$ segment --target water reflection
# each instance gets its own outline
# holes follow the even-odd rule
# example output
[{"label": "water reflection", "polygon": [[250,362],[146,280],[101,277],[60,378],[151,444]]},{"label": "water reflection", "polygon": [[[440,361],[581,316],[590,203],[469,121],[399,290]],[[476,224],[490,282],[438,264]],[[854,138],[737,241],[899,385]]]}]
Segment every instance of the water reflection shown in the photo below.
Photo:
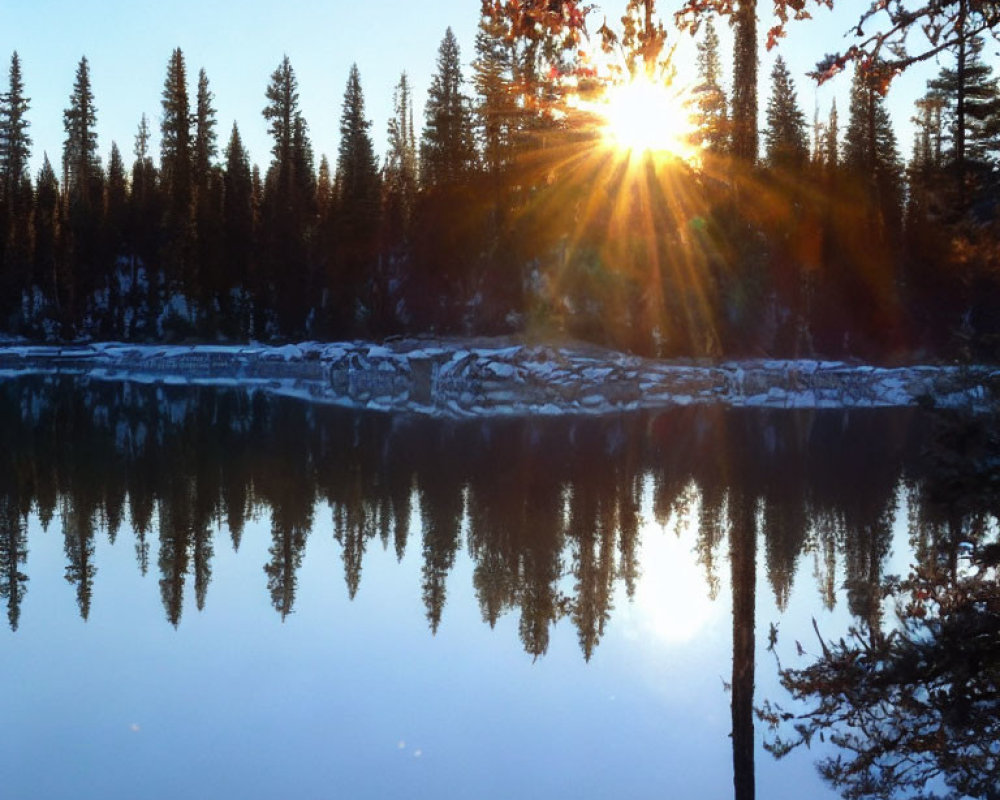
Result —
[{"label": "water reflection", "polygon": [[[333,535],[340,547],[346,595],[361,593],[365,555],[375,545],[402,557],[415,548],[421,553],[421,597],[429,630],[437,631],[447,608],[449,576],[463,548],[473,562],[473,589],[485,624],[516,613],[521,647],[535,659],[547,653],[554,624],[565,619],[574,627],[584,659],[591,660],[611,620],[616,589],[634,596],[642,570],[639,557],[645,493],[657,523],[686,518],[697,530],[697,557],[709,595],[728,583],[732,593],[732,723],[735,796],[754,797],[754,716],[759,562],[779,609],[789,602],[800,560],[814,561],[815,592],[831,608],[842,580],[858,634],[842,647],[828,647],[816,664],[781,672],[786,685],[800,700],[815,698],[826,715],[809,718],[817,733],[852,718],[845,702],[871,705],[872,694],[894,685],[915,686],[915,647],[951,652],[950,621],[979,613],[988,634],[963,683],[976,688],[975,676],[990,676],[982,692],[992,691],[989,723],[974,729],[996,765],[996,571],[975,573],[983,591],[956,588],[960,548],[988,549],[996,537],[996,494],[975,483],[990,469],[953,446],[955,432],[928,426],[924,412],[758,412],[699,407],[617,418],[451,422],[355,413],[241,391],[35,378],[0,383],[0,593],[15,631],[29,586],[27,520],[35,512],[44,527],[60,526],[65,552],[65,577],[74,587],[80,615],[87,620],[99,574],[94,548],[99,534],[115,544],[123,527],[132,530],[137,569],[156,572],[165,618],[181,626],[186,592],[201,610],[210,599],[218,527],[226,528],[236,551],[249,519],[270,519],[269,560],[263,567],[270,604],[283,617],[295,611],[298,576],[310,536]],[[885,575],[900,495],[906,498],[918,569],[903,582]],[[882,619],[886,593],[924,599],[919,631]],[[778,728],[777,751],[789,744],[780,711],[762,711]],[[862,681],[857,665],[875,660],[884,671]],[[846,790],[850,783],[830,768],[826,777]],[[972,715],[984,707],[979,694],[966,704]],[[964,592],[965,606],[941,605]],[[829,709],[835,686],[841,710]],[[858,695],[845,701],[844,680]],[[980,444],[990,437],[960,434]],[[978,785],[978,796],[995,797]]]},{"label": "water reflection", "polygon": [[816,626],[820,655],[803,666],[786,667],[777,659],[781,683],[806,710],[786,711],[780,703],[765,702],[759,714],[773,732],[767,747],[780,758],[798,746],[829,737],[839,751],[819,761],[820,774],[833,786],[850,798],[884,798],[903,793],[924,796],[1000,798],[1000,545],[997,541],[997,512],[1000,507],[1000,434],[990,420],[945,413],[937,415],[919,467],[919,478],[910,485],[910,503],[918,515],[909,528],[916,558],[907,576],[884,578],[878,586],[893,605],[893,619],[887,631],[880,616],[866,613],[842,638],[827,641]]}]

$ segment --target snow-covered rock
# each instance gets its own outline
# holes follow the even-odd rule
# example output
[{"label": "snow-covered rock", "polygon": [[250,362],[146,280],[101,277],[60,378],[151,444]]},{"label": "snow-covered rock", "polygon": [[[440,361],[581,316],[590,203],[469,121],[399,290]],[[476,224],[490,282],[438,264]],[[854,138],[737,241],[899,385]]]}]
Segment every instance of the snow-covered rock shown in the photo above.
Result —
[{"label": "snow-covered rock", "polygon": [[631,356],[585,344],[558,346],[522,344],[509,339],[464,341],[419,339],[376,343],[360,341],[325,344],[310,342],[273,347],[261,345],[139,345],[105,342],[74,346],[36,346],[20,342],[0,343],[0,378],[29,373],[71,373],[105,380],[255,387],[265,391],[358,408],[450,416],[601,414],[647,408],[709,403],[772,408],[814,408],[906,406],[928,399],[939,404],[986,407],[992,395],[986,387],[1000,384],[1000,371],[990,367],[915,366],[891,368],[811,360],[752,360],[705,364],[675,363]]}]

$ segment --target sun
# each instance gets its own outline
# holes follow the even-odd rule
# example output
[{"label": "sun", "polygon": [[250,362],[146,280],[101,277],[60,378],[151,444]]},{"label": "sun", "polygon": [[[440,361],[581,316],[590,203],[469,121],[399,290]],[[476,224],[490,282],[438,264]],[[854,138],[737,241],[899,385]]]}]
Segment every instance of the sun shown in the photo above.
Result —
[{"label": "sun", "polygon": [[701,634],[724,610],[710,599],[704,572],[693,553],[697,538],[696,515],[683,524],[673,519],[667,528],[652,521],[644,525],[641,535],[641,551],[639,563],[643,564],[643,572],[637,584],[631,610],[639,631],[657,641],[676,644],[691,641]]},{"label": "sun", "polygon": [[666,84],[656,82],[643,75],[627,82],[609,87],[597,111],[604,120],[604,139],[616,148],[638,154],[649,153],[669,154],[689,162],[697,160],[699,149],[694,142],[695,124],[689,107],[690,103],[687,93]]}]

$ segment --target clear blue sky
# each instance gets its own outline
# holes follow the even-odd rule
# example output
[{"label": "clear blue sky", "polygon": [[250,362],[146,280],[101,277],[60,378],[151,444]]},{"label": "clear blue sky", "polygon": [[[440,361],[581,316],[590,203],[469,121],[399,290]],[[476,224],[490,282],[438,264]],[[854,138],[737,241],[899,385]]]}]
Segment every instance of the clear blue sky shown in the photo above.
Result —
[{"label": "clear blue sky", "polygon": [[[168,58],[175,45],[183,49],[193,89],[198,68],[205,67],[215,96],[221,145],[236,119],[254,161],[266,168],[270,145],[261,111],[269,76],[286,52],[299,79],[302,109],[309,124],[315,151],[335,160],[341,99],[351,62],[359,66],[377,151],[384,151],[386,123],[392,109],[392,92],[402,70],[409,72],[419,104],[425,98],[441,38],[449,25],[456,31],[466,65],[471,61],[480,0],[437,0],[427,3],[381,0],[351,3],[319,0],[220,2],[216,0],[174,0],[168,3],[139,3],[132,0],[100,0],[88,4],[73,0],[0,0],[0,87],[5,88],[9,53],[19,51],[31,106],[32,164],[36,170],[46,150],[58,172],[63,136],[62,113],[67,105],[77,62],[85,53],[90,61],[98,116],[99,147],[104,161],[114,139],[130,164],[136,126],[142,113],[147,113],[154,131],[154,152],[158,151],[160,97]],[[804,74],[823,53],[839,49],[861,3],[840,1],[837,12],[817,11],[816,21],[793,24],[781,49],[796,76],[800,101],[810,121],[817,101],[824,116],[835,92],[845,125],[848,75],[816,91]],[[900,78],[891,95],[891,110],[904,154],[910,151],[912,100],[922,93],[926,77],[938,68],[934,65]],[[597,28],[604,13],[612,22],[619,17],[625,0],[614,0],[595,12],[590,27]],[[768,77],[774,54],[761,52],[761,109],[763,114]],[[761,34],[771,25],[769,3],[761,3]],[[680,2],[661,2],[660,12],[668,18]],[[724,61],[729,63],[727,38],[724,34]]]}]

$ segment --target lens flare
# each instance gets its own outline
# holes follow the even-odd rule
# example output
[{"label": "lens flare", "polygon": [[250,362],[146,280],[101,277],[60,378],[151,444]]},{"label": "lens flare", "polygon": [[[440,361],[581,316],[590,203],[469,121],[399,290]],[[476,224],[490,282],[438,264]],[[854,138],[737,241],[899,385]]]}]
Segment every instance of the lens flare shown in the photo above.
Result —
[{"label": "lens flare", "polygon": [[643,76],[622,84],[610,87],[598,112],[605,122],[604,138],[615,147],[637,153],[670,154],[689,162],[697,160],[698,147],[692,142],[696,128],[684,93],[666,85],[652,81]]}]

